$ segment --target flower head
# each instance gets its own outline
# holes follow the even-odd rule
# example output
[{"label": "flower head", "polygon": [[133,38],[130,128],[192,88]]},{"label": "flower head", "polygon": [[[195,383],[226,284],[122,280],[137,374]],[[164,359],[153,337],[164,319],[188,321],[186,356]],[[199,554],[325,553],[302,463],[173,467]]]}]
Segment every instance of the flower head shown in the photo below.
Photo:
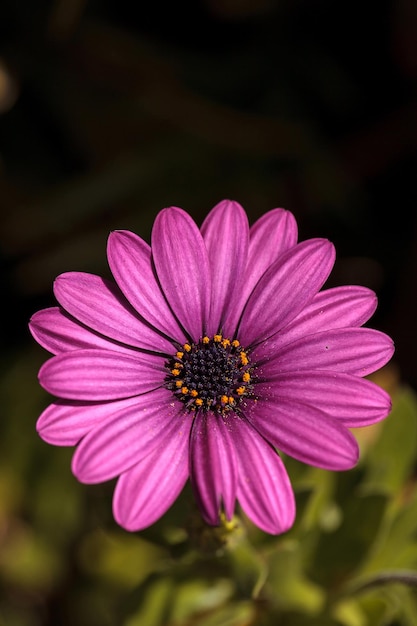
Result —
[{"label": "flower head", "polygon": [[45,389],[59,398],[42,413],[36,426],[43,440],[56,445],[77,445],[71,469],[83,483],[99,483],[119,476],[112,505],[117,523],[129,530],[139,530],[155,522],[173,503],[189,478],[202,515],[209,524],[217,524],[222,514],[231,519],[237,500],[249,518],[267,533],[282,533],[292,525],[295,513],[294,494],[277,449],[306,463],[331,470],[345,470],[357,464],[358,446],[348,427],[367,426],[385,417],[391,408],[388,394],[364,377],[384,365],[394,353],[391,338],[378,331],[361,327],[376,310],[376,295],[364,287],[348,286],[321,290],[333,266],[336,252],[326,239],[311,239],[297,244],[297,225],[292,214],[280,208],[266,213],[250,228],[242,206],[226,199],[213,208],[199,229],[187,213],[175,206],[161,211],[154,222],[151,247],[131,231],[112,231],[108,241],[108,260],[115,283],[87,273],[69,272],[57,277],[53,290],[60,306],[40,311],[33,316],[29,328],[39,344],[55,355],[42,366],[38,378]]}]

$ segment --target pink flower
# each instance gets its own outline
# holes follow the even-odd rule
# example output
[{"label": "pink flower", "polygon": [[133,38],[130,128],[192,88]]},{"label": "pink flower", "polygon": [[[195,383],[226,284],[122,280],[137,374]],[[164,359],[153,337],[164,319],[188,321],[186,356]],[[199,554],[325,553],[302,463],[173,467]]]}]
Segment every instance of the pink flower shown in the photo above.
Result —
[{"label": "pink flower", "polygon": [[384,365],[394,353],[391,338],[378,331],[360,327],[376,310],[376,295],[365,287],[347,286],[320,291],[336,260],[333,245],[325,239],[311,239],[297,244],[297,225],[291,213],[279,208],[266,213],[250,229],[245,212],[238,203],[225,200],[213,208],[200,229],[186,212],[173,206],[158,214],[152,232],[152,248],[130,231],[114,231],[108,239],[108,259],[115,283],[88,273],[68,272],[55,279],[54,292],[60,306],[36,312],[30,323],[32,335],[52,356],[39,372],[40,385],[60,399],[45,409],[36,426],[42,439],[54,445],[78,445],[71,466],[76,478],[85,483],[98,483],[119,476],[112,506],[117,523],[129,530],[145,529],[163,515],[180,493],[189,476],[202,515],[209,524],[218,524],[221,510],[230,520],[237,500],[249,518],[266,532],[283,533],[294,522],[295,506],[290,480],[275,448],[308,464],[332,470],[347,470],[358,461],[358,444],[348,428],[369,425],[385,417],[391,408],[388,394],[364,377]]}]

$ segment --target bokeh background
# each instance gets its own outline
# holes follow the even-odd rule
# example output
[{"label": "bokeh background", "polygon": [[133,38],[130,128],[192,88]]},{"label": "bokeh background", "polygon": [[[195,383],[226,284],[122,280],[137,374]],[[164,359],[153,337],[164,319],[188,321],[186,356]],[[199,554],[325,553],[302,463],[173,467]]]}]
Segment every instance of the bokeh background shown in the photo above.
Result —
[{"label": "bokeh background", "polygon": [[[416,486],[417,430],[417,329],[417,4],[412,0],[334,2],[330,0],[204,0],[144,3],[121,0],[2,0],[0,7],[0,250],[2,299],[0,461],[0,626],[235,626],[284,624],[288,626],[416,626],[417,606],[414,572],[417,566],[417,495]],[[73,269],[108,275],[104,246],[110,229],[127,228],[148,239],[154,215],[164,206],[181,205],[199,222],[211,207],[224,197],[239,200],[252,220],[278,205],[294,211],[302,239],[321,235],[334,241],[339,255],[329,285],[360,284],[376,289],[381,303],[371,325],[393,335],[397,348],[395,360],[373,378],[392,393],[395,408],[384,424],[358,432],[363,457],[357,470],[337,475],[287,462],[296,491],[299,511],[295,527],[284,537],[267,537],[241,517],[226,529],[210,530],[200,523],[188,490],[160,522],[143,533],[130,534],[117,527],[111,516],[112,484],[86,487],[77,483],[70,473],[71,450],[51,448],[37,437],[34,423],[49,399],[36,382],[37,369],[48,355],[30,339],[26,324],[34,310],[53,305],[52,282],[57,274]]]}]

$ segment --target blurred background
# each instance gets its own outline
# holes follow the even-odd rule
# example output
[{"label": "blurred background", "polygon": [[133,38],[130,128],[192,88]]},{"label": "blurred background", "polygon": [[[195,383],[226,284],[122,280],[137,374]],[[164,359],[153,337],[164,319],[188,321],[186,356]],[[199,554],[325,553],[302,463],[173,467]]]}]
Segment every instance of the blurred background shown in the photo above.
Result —
[{"label": "blurred background", "polygon": [[[331,0],[206,0],[143,3],[121,0],[1,0],[0,13],[0,251],[3,325],[1,358],[0,485],[0,626],[237,626],[265,624],[337,626],[416,626],[417,596],[412,586],[392,580],[406,571],[409,584],[417,564],[416,428],[417,350],[417,4],[412,0],[336,3]],[[302,467],[287,460],[299,507],[296,527],[284,537],[267,537],[242,520],[229,530],[213,531],[200,525],[187,490],[178,504],[153,529],[133,535],[118,529],[111,517],[111,485],[84,487],[70,473],[71,450],[52,448],[38,439],[34,424],[49,398],[37,385],[37,369],[48,355],[30,339],[26,324],[34,311],[53,304],[52,281],[61,271],[78,270],[108,275],[105,247],[109,230],[126,228],[148,238],[155,214],[164,206],[181,205],[200,223],[209,209],[224,197],[243,204],[252,221],[276,205],[292,210],[298,221],[301,239],[318,236],[332,239],[339,255],[329,285],[363,284],[377,291],[380,305],[371,325],[392,335],[398,348],[393,363],[374,378],[393,394],[393,415],[382,425],[359,432],[363,460],[358,468],[342,476]]]}]

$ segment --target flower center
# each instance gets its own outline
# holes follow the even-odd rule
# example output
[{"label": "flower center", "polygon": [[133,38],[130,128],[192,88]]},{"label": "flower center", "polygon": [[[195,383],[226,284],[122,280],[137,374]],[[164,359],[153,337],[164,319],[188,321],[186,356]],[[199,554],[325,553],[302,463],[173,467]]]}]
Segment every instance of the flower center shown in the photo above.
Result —
[{"label": "flower center", "polygon": [[173,391],[174,395],[181,400],[189,411],[204,410],[224,414],[231,410],[238,411],[244,397],[253,396],[253,371],[247,354],[237,339],[231,341],[218,333],[211,338],[205,336],[197,343],[190,344],[186,343],[167,364],[168,372],[166,380],[166,387]]}]

